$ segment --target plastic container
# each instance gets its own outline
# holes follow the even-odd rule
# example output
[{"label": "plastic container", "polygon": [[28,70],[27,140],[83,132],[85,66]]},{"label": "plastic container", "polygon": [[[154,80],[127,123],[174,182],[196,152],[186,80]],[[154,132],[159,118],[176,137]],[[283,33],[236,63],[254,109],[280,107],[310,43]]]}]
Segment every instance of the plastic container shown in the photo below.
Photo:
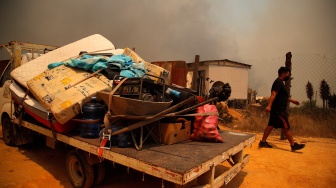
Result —
[{"label": "plastic container", "polygon": [[[133,142],[132,143],[131,133],[129,132],[124,132],[126,133],[121,133],[117,135],[112,136],[110,142],[107,142],[105,146],[106,147],[117,146],[121,148],[125,148],[131,146]],[[124,128],[123,126],[113,125],[111,125],[111,127],[112,133],[122,129],[123,128]],[[100,137],[100,142],[102,139],[104,130],[106,129],[104,128],[100,131],[99,135]]]},{"label": "plastic container", "polygon": [[[118,147],[123,148],[128,147],[132,145],[131,137],[131,133],[129,132],[124,132],[126,133],[121,133],[117,135],[116,134],[118,142],[117,143]],[[114,132],[115,132],[124,128],[123,126],[111,125],[112,134]]]},{"label": "plastic container", "polygon": [[167,88],[166,93],[171,95],[172,96],[176,98],[179,98],[181,94],[182,93],[178,91],[170,88]]},{"label": "plastic container", "polygon": [[81,119],[86,120],[94,120],[101,119],[102,121],[95,123],[89,123],[91,124],[85,123],[81,123],[81,135],[79,136],[86,138],[99,138],[100,126],[103,122],[103,120],[105,113],[105,109],[103,104],[92,101],[91,102],[85,103],[82,108],[82,112],[83,112]]}]

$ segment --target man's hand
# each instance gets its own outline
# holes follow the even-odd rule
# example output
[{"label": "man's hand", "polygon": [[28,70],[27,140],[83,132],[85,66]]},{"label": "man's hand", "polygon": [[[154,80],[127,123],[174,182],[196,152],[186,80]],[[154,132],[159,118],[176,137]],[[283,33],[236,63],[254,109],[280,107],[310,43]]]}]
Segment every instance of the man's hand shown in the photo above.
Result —
[{"label": "man's hand", "polygon": [[300,105],[300,102],[296,100],[292,100],[291,102],[296,105]]},{"label": "man's hand", "polygon": [[296,100],[290,99],[289,97],[289,102],[291,102],[296,105],[300,105],[300,102]]},{"label": "man's hand", "polygon": [[265,109],[266,112],[270,112],[271,110],[271,106],[267,106]]}]

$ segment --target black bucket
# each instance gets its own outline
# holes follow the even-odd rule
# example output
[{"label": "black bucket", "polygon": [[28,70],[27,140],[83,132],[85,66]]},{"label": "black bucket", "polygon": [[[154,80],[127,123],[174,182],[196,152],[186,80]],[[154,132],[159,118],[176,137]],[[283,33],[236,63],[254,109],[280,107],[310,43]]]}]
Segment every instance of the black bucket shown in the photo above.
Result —
[{"label": "black bucket", "polygon": [[[132,144],[131,132],[124,132],[126,133],[121,133],[116,136],[118,136],[117,140],[118,138],[118,147],[123,148],[125,148],[131,146]],[[115,132],[124,128],[125,127],[120,126],[117,126],[111,125],[111,128],[112,132]]]},{"label": "black bucket", "polygon": [[96,123],[82,123],[81,126],[81,135],[79,136],[86,138],[99,138],[100,126],[103,122],[103,119],[105,115],[105,109],[103,104],[92,101],[91,102],[85,103],[82,108],[82,113],[83,111],[82,118],[80,119],[87,120],[98,120],[98,119],[102,120]]}]

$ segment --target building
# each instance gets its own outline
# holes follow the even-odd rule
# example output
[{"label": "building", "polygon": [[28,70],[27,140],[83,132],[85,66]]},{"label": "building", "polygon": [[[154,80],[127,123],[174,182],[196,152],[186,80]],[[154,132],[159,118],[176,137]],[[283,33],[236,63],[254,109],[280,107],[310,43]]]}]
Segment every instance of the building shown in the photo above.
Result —
[{"label": "building", "polygon": [[[201,89],[199,86],[198,90],[202,90],[202,93],[208,94],[208,92],[214,82],[219,81],[230,84],[232,91],[229,100],[238,101],[244,100],[243,101],[247,102],[248,96],[248,78],[249,74],[248,70],[251,69],[251,65],[246,64],[233,61],[226,59],[221,60],[213,60],[199,61],[197,68],[198,72],[198,78],[200,78],[203,83]],[[193,73],[195,64],[195,62],[191,63],[187,63],[187,87],[191,88],[191,81],[193,77]]]}]

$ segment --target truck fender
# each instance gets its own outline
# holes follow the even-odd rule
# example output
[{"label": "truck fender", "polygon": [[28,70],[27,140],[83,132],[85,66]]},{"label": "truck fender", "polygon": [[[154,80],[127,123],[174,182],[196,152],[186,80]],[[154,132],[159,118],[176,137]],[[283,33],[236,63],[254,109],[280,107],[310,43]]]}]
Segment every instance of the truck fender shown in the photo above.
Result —
[{"label": "truck fender", "polygon": [[12,120],[12,114],[11,110],[14,110],[14,104],[13,106],[11,102],[8,103],[6,103],[2,106],[1,110],[0,119],[2,122],[2,118],[4,114],[7,114]]}]

